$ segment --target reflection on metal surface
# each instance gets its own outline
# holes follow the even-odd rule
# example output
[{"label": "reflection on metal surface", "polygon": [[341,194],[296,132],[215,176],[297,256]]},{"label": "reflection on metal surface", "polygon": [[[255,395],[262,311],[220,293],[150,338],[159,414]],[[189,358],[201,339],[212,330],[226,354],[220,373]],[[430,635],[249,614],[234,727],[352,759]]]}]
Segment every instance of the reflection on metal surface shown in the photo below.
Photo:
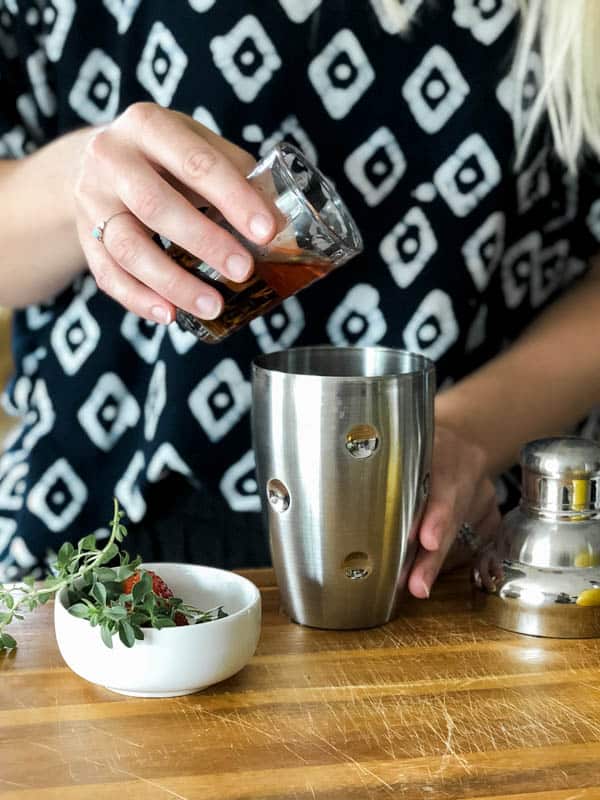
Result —
[{"label": "reflection on metal surface", "polygon": [[267,498],[271,506],[276,512],[281,513],[287,511],[290,505],[290,496],[286,486],[280,481],[276,479],[270,479],[267,484]]},{"label": "reflection on metal surface", "polygon": [[576,602],[578,606],[596,607],[600,606],[600,589],[596,588],[592,588],[583,590],[578,596]]},{"label": "reflection on metal surface", "polygon": [[342,566],[345,576],[351,580],[358,580],[366,578],[371,574],[372,568],[372,563],[367,554],[363,552],[353,552],[344,559]]},{"label": "reflection on metal surface", "polygon": [[352,457],[359,459],[364,459],[370,457],[377,449],[379,444],[379,440],[377,432],[373,426],[366,424],[360,424],[353,427],[346,435],[346,448]]},{"label": "reflection on metal surface", "polygon": [[523,504],[532,512],[547,518],[576,520],[596,515],[600,510],[600,449],[594,441],[573,437],[556,437],[537,440],[526,445],[521,455]]}]

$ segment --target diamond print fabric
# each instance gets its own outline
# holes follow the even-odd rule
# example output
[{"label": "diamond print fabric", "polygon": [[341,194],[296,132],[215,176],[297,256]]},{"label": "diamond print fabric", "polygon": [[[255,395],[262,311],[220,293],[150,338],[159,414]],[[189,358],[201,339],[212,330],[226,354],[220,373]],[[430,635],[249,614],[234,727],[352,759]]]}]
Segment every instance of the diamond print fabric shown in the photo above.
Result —
[{"label": "diamond print fabric", "polygon": [[[516,0],[403,0],[404,11],[417,13],[410,36],[399,35],[381,0],[353,4],[342,0],[188,0],[168,3],[157,0],[0,0],[0,158],[20,158],[63,133],[88,124],[104,126],[133,102],[145,100],[180,110],[259,157],[283,137],[298,146],[331,177],[358,221],[366,242],[365,254],[217,346],[202,345],[174,324],[166,328],[142,321],[106,297],[86,275],[60,296],[16,313],[14,335],[15,375],[4,396],[4,406],[22,420],[0,462],[0,580],[32,567],[66,538],[76,539],[102,525],[115,493],[133,523],[143,518],[157,483],[173,472],[189,478],[225,506],[233,529],[260,509],[250,438],[250,361],[257,353],[313,343],[402,346],[436,359],[440,384],[463,377],[495,354],[585,269],[586,260],[600,242],[600,200],[588,176],[572,182],[552,156],[547,130],[541,130],[523,170],[515,174],[511,119],[514,84],[509,68],[517,22]],[[540,82],[540,58],[533,53],[522,102],[525,120]],[[213,536],[209,518],[196,536]]]}]

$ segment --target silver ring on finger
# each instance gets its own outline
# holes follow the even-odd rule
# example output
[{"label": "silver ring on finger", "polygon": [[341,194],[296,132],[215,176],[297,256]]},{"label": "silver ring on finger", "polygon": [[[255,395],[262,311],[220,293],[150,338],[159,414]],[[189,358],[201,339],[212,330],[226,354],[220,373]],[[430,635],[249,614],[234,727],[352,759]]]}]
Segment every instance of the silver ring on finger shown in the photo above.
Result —
[{"label": "silver ring on finger", "polygon": [[481,537],[477,534],[469,523],[463,522],[460,527],[456,537],[456,541],[467,548],[475,555],[481,549],[482,543]]},{"label": "silver ring on finger", "polygon": [[96,225],[91,232],[93,237],[100,243],[104,245],[104,237],[106,228],[109,222],[119,215],[130,213],[127,209],[116,212],[111,215],[105,220]]}]

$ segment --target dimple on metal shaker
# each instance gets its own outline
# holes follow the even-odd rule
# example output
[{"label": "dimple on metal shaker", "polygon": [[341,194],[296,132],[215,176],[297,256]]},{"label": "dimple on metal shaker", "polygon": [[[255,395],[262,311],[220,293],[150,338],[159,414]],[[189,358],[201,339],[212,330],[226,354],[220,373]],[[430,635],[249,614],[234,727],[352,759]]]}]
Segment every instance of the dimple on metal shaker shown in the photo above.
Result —
[{"label": "dimple on metal shaker", "polygon": [[253,438],[259,491],[268,526],[272,557],[285,611],[298,623],[316,627],[338,629],[371,627],[386,623],[393,617],[415,553],[418,522],[426,502],[433,441],[434,364],[422,356],[383,347],[345,348],[327,346],[293,349],[259,356],[253,363]]}]

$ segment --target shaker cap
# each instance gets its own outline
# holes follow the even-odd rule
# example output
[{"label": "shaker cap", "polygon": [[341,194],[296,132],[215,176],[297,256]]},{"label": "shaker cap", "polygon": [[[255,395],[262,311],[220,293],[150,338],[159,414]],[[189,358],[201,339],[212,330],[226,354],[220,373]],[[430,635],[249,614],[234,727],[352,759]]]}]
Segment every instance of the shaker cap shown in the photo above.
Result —
[{"label": "shaker cap", "polygon": [[591,440],[571,436],[539,439],[526,444],[521,451],[522,481],[522,504],[525,509],[547,515],[579,519],[582,513],[586,515],[597,514],[600,509],[600,445]]},{"label": "shaker cap", "polygon": [[571,437],[555,437],[539,439],[526,444],[521,451],[521,464],[523,468],[550,477],[569,477],[580,478],[600,474],[600,445],[591,440],[573,436]]}]

